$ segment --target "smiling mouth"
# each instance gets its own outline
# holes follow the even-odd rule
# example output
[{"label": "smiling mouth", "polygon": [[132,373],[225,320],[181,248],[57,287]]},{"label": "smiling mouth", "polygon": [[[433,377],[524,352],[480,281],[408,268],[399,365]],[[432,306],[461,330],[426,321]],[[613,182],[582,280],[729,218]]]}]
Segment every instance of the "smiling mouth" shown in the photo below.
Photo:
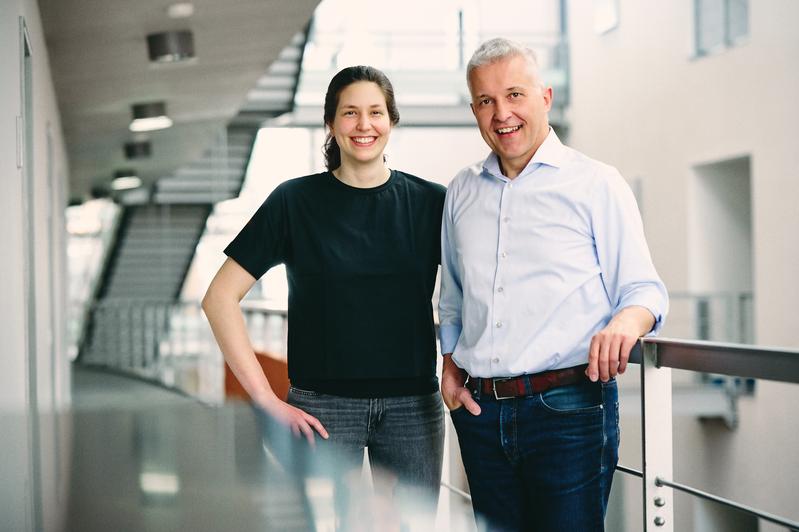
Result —
[{"label": "smiling mouth", "polygon": [[376,141],[377,137],[369,136],[367,137],[351,137],[351,139],[355,144],[360,145],[370,145]]},{"label": "smiling mouth", "polygon": [[495,130],[495,134],[496,133],[500,135],[505,135],[513,133],[517,131],[523,127],[521,124],[520,125],[509,127],[499,128]]}]

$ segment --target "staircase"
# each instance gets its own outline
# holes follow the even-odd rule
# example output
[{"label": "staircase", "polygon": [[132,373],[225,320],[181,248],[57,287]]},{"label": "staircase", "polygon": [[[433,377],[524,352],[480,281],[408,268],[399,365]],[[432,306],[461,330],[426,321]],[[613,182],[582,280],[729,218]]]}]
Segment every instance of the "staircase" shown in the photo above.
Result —
[{"label": "staircase", "polygon": [[122,369],[145,368],[157,357],[157,344],[167,326],[169,306],[178,298],[182,285],[210,209],[210,205],[142,205],[126,207],[122,217],[114,253],[110,258],[103,274],[97,300],[92,309],[79,359],[82,363],[107,365]]},{"label": "staircase", "polygon": [[131,196],[131,201],[120,200],[126,205],[119,227],[115,248],[105,266],[97,296],[90,312],[77,361],[85,364],[100,365],[154,379],[164,348],[169,354],[170,330],[185,317],[178,301],[184,279],[214,203],[238,197],[257,133],[263,122],[292,111],[308,32],[308,27],[294,37],[249,93],[242,108],[198,159],[159,179],[152,188],[152,194]]}]

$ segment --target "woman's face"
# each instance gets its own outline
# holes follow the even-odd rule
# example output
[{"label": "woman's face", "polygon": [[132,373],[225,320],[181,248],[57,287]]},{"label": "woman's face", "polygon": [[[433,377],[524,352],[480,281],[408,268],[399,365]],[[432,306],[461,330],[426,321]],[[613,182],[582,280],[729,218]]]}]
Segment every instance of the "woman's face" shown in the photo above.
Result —
[{"label": "woman's face", "polygon": [[392,126],[383,92],[376,83],[365,81],[360,81],[351,84],[344,88],[339,95],[337,108],[333,123],[328,125],[340,148],[342,164],[360,164],[369,163],[379,158],[382,163],[383,152],[388,141]]}]

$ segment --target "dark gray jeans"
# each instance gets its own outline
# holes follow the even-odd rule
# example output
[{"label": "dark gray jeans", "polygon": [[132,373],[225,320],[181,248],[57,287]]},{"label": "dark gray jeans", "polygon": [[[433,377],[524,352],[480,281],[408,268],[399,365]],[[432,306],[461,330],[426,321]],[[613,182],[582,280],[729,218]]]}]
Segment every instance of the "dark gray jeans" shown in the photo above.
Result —
[{"label": "dark gray jeans", "polygon": [[[363,450],[367,450],[375,486],[389,484],[394,486],[394,492],[403,507],[418,514],[418,510],[435,512],[440,487],[444,434],[444,417],[442,400],[438,392],[426,395],[382,398],[346,398],[291,387],[286,401],[316,417],[328,431],[330,438],[326,441],[317,436],[316,443],[319,451],[335,461],[333,469],[340,480],[353,472],[359,473],[363,460]],[[339,508],[350,506],[348,492],[339,481],[335,500]],[[408,502],[414,508],[407,508]]]},{"label": "dark gray jeans", "polygon": [[317,445],[329,443],[335,446],[336,455],[340,460],[359,466],[362,462],[363,451],[366,447],[372,468],[395,474],[400,482],[429,490],[437,495],[440,485],[444,431],[443,405],[438,391],[428,395],[369,399],[341,397],[303,390],[292,387],[289,392],[287,402],[316,417],[325,427],[331,436],[327,442],[317,438]]}]

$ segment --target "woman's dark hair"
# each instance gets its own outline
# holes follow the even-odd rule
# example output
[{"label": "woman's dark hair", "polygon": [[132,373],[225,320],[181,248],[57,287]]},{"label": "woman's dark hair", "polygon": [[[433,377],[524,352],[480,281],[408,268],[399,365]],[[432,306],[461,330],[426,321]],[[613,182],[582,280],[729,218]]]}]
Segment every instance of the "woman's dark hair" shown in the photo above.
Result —
[{"label": "woman's dark hair", "polygon": [[[400,118],[396,103],[392,84],[383,72],[370,66],[352,66],[344,69],[337,73],[331,80],[326,93],[324,108],[324,124],[330,128],[334,120],[341,92],[351,84],[363,81],[375,83],[381,90],[385,98],[387,110],[392,125],[396,125]],[[341,156],[340,149],[333,135],[329,131],[324,146],[324,154],[326,167],[330,171],[337,169],[341,164]]]}]

